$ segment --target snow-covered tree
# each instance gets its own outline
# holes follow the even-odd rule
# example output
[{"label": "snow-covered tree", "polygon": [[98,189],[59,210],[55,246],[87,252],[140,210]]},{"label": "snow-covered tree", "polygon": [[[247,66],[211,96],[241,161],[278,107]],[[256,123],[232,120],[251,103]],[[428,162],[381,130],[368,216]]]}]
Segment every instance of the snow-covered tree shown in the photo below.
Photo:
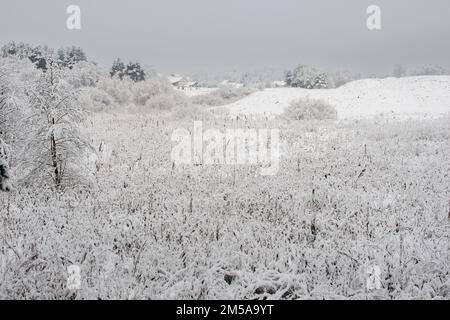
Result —
[{"label": "snow-covered tree", "polygon": [[72,46],[72,47],[58,49],[57,56],[58,62],[61,66],[66,67],[70,69],[72,69],[74,65],[80,62],[86,62],[87,58],[85,52],[79,47]]},{"label": "snow-covered tree", "polygon": [[120,58],[118,58],[113,62],[110,73],[111,77],[118,76],[121,80],[125,74],[126,70],[125,64],[122,62]]},{"label": "snow-covered tree", "polygon": [[0,138],[0,191],[9,191],[11,190],[11,186],[9,181],[11,177],[10,174],[10,149],[8,145]]},{"label": "snow-covered tree", "polygon": [[416,76],[429,75],[449,75],[450,73],[450,71],[443,68],[443,67],[436,65],[425,65],[412,72],[412,75]]},{"label": "snow-covered tree", "polygon": [[322,89],[330,87],[330,80],[326,73],[321,72],[318,70],[312,67],[304,65],[298,65],[295,69],[291,71],[287,71],[285,75],[285,80],[288,86],[304,88],[309,89]]},{"label": "snow-covered tree", "polygon": [[17,43],[13,41],[6,44],[1,48],[2,55],[3,59],[11,56],[16,56],[20,58],[20,59],[29,58],[33,50],[32,46],[28,44],[22,43]]},{"label": "snow-covered tree", "polygon": [[9,166],[9,149],[6,144],[1,137],[6,130],[6,127],[9,116],[10,111],[8,107],[8,95],[6,83],[4,79],[4,75],[0,74],[0,191],[6,191],[10,190],[8,181],[10,177]]},{"label": "snow-covered tree", "polygon": [[1,52],[2,50],[2,57],[6,58],[13,56],[22,59],[28,58],[35,66],[37,68],[42,70],[46,70],[47,66],[46,62],[45,57],[52,54],[53,50],[46,46],[39,46],[33,47],[29,44],[21,43],[16,44],[15,42],[10,42],[2,47]]},{"label": "snow-covered tree", "polygon": [[29,57],[30,61],[36,66],[36,68],[41,70],[46,71],[48,66],[47,65],[48,62],[46,57],[53,56],[53,50],[49,48],[46,46],[38,46],[34,48],[33,49],[30,56]]},{"label": "snow-covered tree", "polygon": [[146,77],[145,71],[138,62],[129,62],[126,66],[118,57],[113,63],[110,73],[111,77],[117,76],[122,80],[124,76],[126,76],[135,82],[144,81]]},{"label": "snow-covered tree", "polygon": [[9,110],[7,110],[8,103],[7,88],[5,78],[5,76],[0,72],[0,135],[1,133],[2,135],[5,130],[5,126],[7,125],[7,121],[9,112]]},{"label": "snow-covered tree", "polygon": [[[46,70],[47,64],[45,57],[49,55],[53,55],[53,50],[46,46],[38,46],[34,47],[25,43],[20,43],[10,42],[2,47],[1,51],[2,53],[2,57],[6,57],[15,56],[21,59],[28,58],[31,62],[35,64],[36,68],[43,70]],[[71,47],[58,49],[56,56],[57,62],[62,66],[71,69],[76,64],[83,61],[88,61],[85,52],[80,47],[72,46]]]},{"label": "snow-covered tree", "polygon": [[78,92],[65,81],[65,74],[68,70],[61,67],[53,57],[46,57],[47,69],[29,92],[31,109],[31,115],[28,119],[26,124],[30,131],[30,137],[26,144],[23,164],[28,170],[25,178],[27,182],[47,183],[51,181],[53,185],[59,188],[73,183],[74,179],[83,175],[80,165],[80,159],[88,146],[80,131],[80,124],[84,118],[84,112],[77,102]]},{"label": "snow-covered tree", "polygon": [[96,87],[101,78],[106,78],[106,76],[99,67],[95,64],[91,62],[82,61],[77,63],[69,70],[65,73],[67,81],[76,89],[86,87]]},{"label": "snow-covered tree", "polygon": [[129,62],[126,68],[126,75],[131,78],[130,79],[134,81],[134,82],[143,81],[145,80],[145,73],[143,69],[139,63],[137,62]]}]

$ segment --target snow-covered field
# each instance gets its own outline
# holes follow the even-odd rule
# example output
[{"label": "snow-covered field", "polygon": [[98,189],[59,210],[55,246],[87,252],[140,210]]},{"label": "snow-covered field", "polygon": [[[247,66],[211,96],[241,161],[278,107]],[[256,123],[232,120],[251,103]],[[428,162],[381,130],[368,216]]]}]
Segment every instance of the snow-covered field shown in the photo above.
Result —
[{"label": "snow-covered field", "polygon": [[351,82],[337,89],[321,90],[310,90],[298,88],[272,88],[256,92],[245,98],[221,108],[226,110],[232,115],[244,114],[249,115],[265,115],[269,116],[279,114],[295,100],[308,97],[314,99],[324,100],[336,108],[339,119],[358,118],[365,118],[379,115],[404,117],[437,117],[450,111],[450,76],[423,76],[419,77],[375,79],[368,79]]},{"label": "snow-covered field", "polygon": [[[286,299],[448,299],[450,294],[449,262],[450,124],[449,119],[409,120],[401,122],[386,119],[333,122],[302,122],[289,124],[259,120],[248,125],[281,128],[283,139],[290,144],[289,155],[283,157],[278,175],[267,177],[256,174],[257,168],[250,166],[193,166],[174,168],[170,158],[171,146],[170,135],[176,128],[192,128],[192,121],[168,121],[162,126],[162,120],[155,115],[92,114],[88,122],[88,133],[100,154],[89,189],[54,194],[51,189],[23,189],[17,193],[0,195],[3,245],[0,249],[0,299]],[[76,291],[66,288],[67,268],[72,265],[80,266],[82,287]],[[381,288],[367,290],[368,269],[379,267]],[[247,124],[215,119],[204,126],[220,127]]]},{"label": "snow-covered field", "polygon": [[[76,68],[51,72],[39,73],[33,68],[17,69],[17,63],[5,60],[6,70],[0,78],[0,94],[5,91],[15,99],[0,105],[5,130],[12,136],[7,142],[12,152],[0,151],[0,179],[12,184],[11,192],[0,192],[0,299],[402,299],[450,299],[450,117],[438,115],[448,110],[450,99],[449,77],[429,77],[357,81],[335,90],[268,89],[221,108],[236,113],[255,114],[279,114],[293,100],[307,96],[326,99],[337,108],[341,121],[295,120],[279,117],[229,117],[219,112],[212,114],[157,79],[135,82],[104,75],[95,87],[85,87],[78,93],[63,79],[85,79]],[[260,175],[260,164],[180,164],[173,160],[174,132],[194,132],[194,120],[202,120],[203,129],[278,129],[282,146],[278,171],[272,176]],[[391,111],[404,115],[419,111],[423,118],[398,121],[389,117],[353,120]],[[70,268],[77,270],[75,288],[70,286]],[[186,91],[189,95],[203,94],[209,90]],[[368,280],[377,282],[369,287]]]}]

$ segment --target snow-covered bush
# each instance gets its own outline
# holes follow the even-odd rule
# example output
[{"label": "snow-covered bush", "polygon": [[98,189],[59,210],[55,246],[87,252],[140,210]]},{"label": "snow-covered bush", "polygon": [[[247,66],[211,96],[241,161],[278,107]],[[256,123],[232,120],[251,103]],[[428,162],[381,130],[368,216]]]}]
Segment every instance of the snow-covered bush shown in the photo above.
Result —
[{"label": "snow-covered bush", "polygon": [[22,123],[29,115],[29,96],[25,93],[25,88],[29,88],[39,77],[40,73],[30,61],[26,59],[20,59],[17,57],[10,57],[8,58],[0,58],[0,134],[5,141],[15,149],[17,141],[25,139],[26,131],[22,129]]},{"label": "snow-covered bush", "polygon": [[212,115],[209,111],[202,107],[198,105],[187,103],[189,104],[177,104],[174,108],[172,114],[172,119],[179,120],[184,120],[188,119],[193,120],[202,120],[211,119]]},{"label": "snow-covered bush", "polygon": [[210,93],[196,96],[192,98],[192,102],[195,104],[209,106],[219,106],[231,103],[243,98],[256,91],[255,87],[239,87],[228,85],[224,85],[226,86],[221,86],[216,90]]},{"label": "snow-covered bush", "polygon": [[358,80],[361,79],[361,76],[347,71],[345,72],[335,72],[330,74],[329,76],[333,85],[333,87],[337,88],[346,84],[352,81]]},{"label": "snow-covered bush", "polygon": [[76,89],[86,87],[95,87],[101,78],[106,76],[98,66],[91,62],[82,61],[73,65],[71,69],[66,72],[66,80]]},{"label": "snow-covered bush", "polygon": [[132,102],[133,95],[132,90],[133,82],[126,78],[121,80],[117,77],[108,78],[110,77],[101,78],[97,85],[97,88],[107,93],[113,100],[116,105],[120,105],[124,106]]},{"label": "snow-covered bush", "polygon": [[115,102],[113,98],[107,92],[96,87],[87,87],[79,90],[79,96],[78,100],[83,108],[90,111],[98,111],[107,110],[113,107]]},{"label": "snow-covered bush", "polygon": [[318,70],[314,67],[303,65],[298,65],[295,69],[291,71],[287,71],[285,75],[285,80],[287,85],[292,87],[296,87],[308,89],[322,89],[329,88],[333,87],[331,80],[327,74]]},{"label": "snow-covered bush", "polygon": [[295,101],[288,107],[284,111],[282,115],[283,118],[293,120],[318,120],[337,119],[337,112],[335,108],[323,101],[319,100],[308,99],[302,99]]},{"label": "snow-covered bush", "polygon": [[159,77],[154,77],[146,80],[134,83],[131,87],[133,98],[133,102],[137,105],[146,105],[147,101],[157,96],[169,95],[173,94],[175,90],[173,88],[167,80]]},{"label": "snow-covered bush", "polygon": [[234,101],[242,98],[254,92],[256,90],[252,87],[243,87],[227,86],[223,86],[218,88],[216,94],[225,100],[229,101],[234,100]]},{"label": "snow-covered bush", "polygon": [[175,91],[171,85],[165,79],[158,77],[153,77],[143,81],[134,82],[127,77],[123,77],[122,81],[118,76],[113,77],[103,77],[98,81],[97,89],[105,92],[107,96],[111,98],[113,103],[116,107],[133,105],[140,106],[150,105],[152,102],[146,103],[150,100],[155,100],[157,96],[167,96],[173,95]]},{"label": "snow-covered bush", "polygon": [[149,109],[162,110],[172,110],[176,105],[176,101],[173,95],[163,94],[160,94],[153,96],[145,102],[145,107]]},{"label": "snow-covered bush", "polygon": [[212,93],[206,93],[208,94],[203,94],[195,96],[191,99],[194,104],[205,106],[218,106],[225,105],[226,103],[223,98],[216,94]]},{"label": "snow-covered bush", "polygon": [[412,71],[411,74],[412,76],[416,76],[445,75],[449,75],[450,71],[440,66],[434,65],[425,65]]}]

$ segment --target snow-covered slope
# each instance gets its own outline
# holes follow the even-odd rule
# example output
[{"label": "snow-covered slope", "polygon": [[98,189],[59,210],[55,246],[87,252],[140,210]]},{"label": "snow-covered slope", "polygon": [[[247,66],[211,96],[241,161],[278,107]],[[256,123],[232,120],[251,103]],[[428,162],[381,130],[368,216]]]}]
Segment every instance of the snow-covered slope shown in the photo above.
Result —
[{"label": "snow-covered slope", "polygon": [[338,117],[342,119],[349,118],[364,118],[382,114],[387,115],[429,116],[433,117],[450,112],[450,76],[421,76],[419,77],[372,79],[368,79],[351,82],[337,89],[321,90],[309,90],[297,88],[277,88],[267,89],[254,93],[243,99],[223,107],[232,115],[242,114],[249,115],[273,115],[280,114],[292,101],[302,98],[322,99],[336,108],[338,112]]}]

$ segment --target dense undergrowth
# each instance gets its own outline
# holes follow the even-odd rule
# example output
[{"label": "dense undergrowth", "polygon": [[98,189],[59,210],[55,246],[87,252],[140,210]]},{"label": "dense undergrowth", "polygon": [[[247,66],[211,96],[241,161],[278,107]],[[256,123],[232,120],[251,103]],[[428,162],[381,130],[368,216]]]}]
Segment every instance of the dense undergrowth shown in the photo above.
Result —
[{"label": "dense undergrowth", "polygon": [[[192,121],[163,119],[149,114],[130,115],[110,113],[98,113],[90,115],[88,132],[98,152],[88,179],[90,186],[63,192],[22,188],[12,193],[0,193],[0,299],[156,299],[160,298],[191,299],[308,299],[336,298],[387,299],[414,298],[437,299],[450,297],[449,263],[450,205],[450,119],[395,122],[383,119],[357,122],[297,121],[289,123],[279,121],[235,122],[215,119],[205,120],[204,127],[279,127],[285,146],[279,172],[274,176],[259,176],[257,167],[216,165],[178,168],[170,161],[171,133],[176,127],[192,128]],[[74,264],[81,266],[82,285],[80,290],[70,291],[66,286],[68,266]],[[380,266],[382,289],[369,291],[366,286],[367,270],[373,265]]]}]

